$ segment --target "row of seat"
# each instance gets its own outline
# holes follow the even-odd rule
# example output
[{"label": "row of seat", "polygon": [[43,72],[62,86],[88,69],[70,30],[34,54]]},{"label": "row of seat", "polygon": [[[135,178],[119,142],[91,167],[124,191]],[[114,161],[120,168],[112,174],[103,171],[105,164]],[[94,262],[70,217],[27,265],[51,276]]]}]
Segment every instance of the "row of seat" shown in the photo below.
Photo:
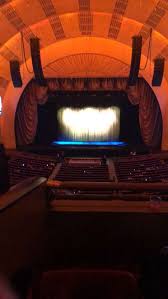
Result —
[{"label": "row of seat", "polygon": [[31,299],[35,298],[38,299],[80,299],[106,299],[110,298],[117,299],[142,299],[141,293],[139,289],[137,280],[133,274],[129,272],[124,270],[98,269],[66,269],[64,270],[56,270],[48,271],[36,276],[38,278],[33,280],[32,286],[29,290],[28,294],[27,299]]},{"label": "row of seat", "polygon": [[47,159],[44,157],[39,158],[38,156],[33,158],[28,156],[18,156],[10,159],[8,165],[9,163],[9,168],[10,184],[11,186],[16,184],[20,182],[26,178],[34,176],[41,176],[48,178],[55,167],[57,163],[55,160],[51,159]]},{"label": "row of seat", "polygon": [[[131,158],[114,160],[115,171],[118,182],[130,182],[134,183],[141,182],[162,182],[168,180],[168,158],[153,157],[145,155],[144,159],[138,156],[133,159]],[[21,154],[13,157],[9,160],[10,185],[13,185],[21,181],[26,178],[33,176],[43,176],[48,178],[57,164],[57,160],[49,157],[34,155],[25,155]],[[56,180],[71,181],[108,181],[110,180],[108,164],[104,163],[99,164],[101,165],[85,164],[69,164],[63,161],[59,170],[55,177]]]},{"label": "row of seat", "polygon": [[136,159],[132,160],[119,160],[115,161],[115,168],[118,181],[123,182],[130,182],[134,183],[141,182],[160,182],[168,180],[168,164],[167,159],[164,159],[158,158],[139,160],[138,157],[136,161]]},{"label": "row of seat", "polygon": [[78,164],[75,165],[63,163],[58,173],[55,178],[58,180],[69,181],[109,181],[109,177],[108,166],[103,164],[102,165],[98,165],[86,164],[88,165]]}]

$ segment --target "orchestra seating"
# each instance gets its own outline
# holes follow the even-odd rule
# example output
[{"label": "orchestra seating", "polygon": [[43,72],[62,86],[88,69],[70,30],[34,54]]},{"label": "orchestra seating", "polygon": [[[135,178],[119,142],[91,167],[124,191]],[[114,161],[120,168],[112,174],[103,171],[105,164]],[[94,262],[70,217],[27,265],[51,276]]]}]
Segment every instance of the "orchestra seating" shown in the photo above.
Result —
[{"label": "orchestra seating", "polygon": [[79,163],[74,165],[65,163],[63,163],[58,173],[55,178],[57,179],[55,180],[72,181],[79,181],[77,180],[84,181],[109,181],[109,179],[108,166],[103,164],[98,165],[86,164],[79,164]]},{"label": "orchestra seating", "polygon": [[146,182],[150,183],[159,182],[163,182],[168,180],[168,159],[161,156],[150,155],[146,155],[141,157],[135,156],[134,159],[122,158],[115,161],[115,168],[117,177],[119,182],[129,182],[136,183],[141,182],[145,183]]},{"label": "orchestra seating", "polygon": [[9,162],[10,186],[14,185],[28,177],[37,176],[49,177],[59,162],[60,165],[55,173],[54,179],[62,181],[86,181],[105,182],[110,181],[136,183],[147,183],[164,182],[168,181],[168,154],[156,154],[140,155],[116,158],[111,158],[110,164],[112,162],[114,171],[110,177],[109,163],[100,158],[101,163],[85,163],[81,162],[72,164],[68,163],[66,159],[59,160],[58,158],[28,153],[19,153],[18,151],[17,155],[11,156]]},{"label": "orchestra seating", "polygon": [[29,177],[35,176],[44,177],[48,178],[53,170],[57,163],[56,160],[55,160],[50,157],[41,156],[28,154],[22,155],[24,154],[19,154],[10,158],[8,165],[9,163],[10,186],[14,185]]}]

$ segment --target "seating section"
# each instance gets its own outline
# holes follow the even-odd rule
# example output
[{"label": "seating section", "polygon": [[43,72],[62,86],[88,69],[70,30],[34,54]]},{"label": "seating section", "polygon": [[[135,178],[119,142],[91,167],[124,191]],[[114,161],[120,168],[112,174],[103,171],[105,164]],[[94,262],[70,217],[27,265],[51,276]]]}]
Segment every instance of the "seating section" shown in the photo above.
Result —
[{"label": "seating section", "polygon": [[158,157],[154,158],[146,156],[145,158],[141,157],[136,157],[133,159],[120,159],[116,161],[115,162],[115,168],[117,177],[119,182],[133,182],[131,183],[141,182],[145,183],[146,182],[161,182],[168,181],[168,159]]},{"label": "seating section", "polygon": [[[29,177],[36,176],[42,176],[48,178],[51,174],[58,162],[62,164],[61,165],[55,177],[56,180],[67,181],[91,181],[100,182],[111,181],[110,177],[111,171],[109,168],[109,163],[105,159],[101,159],[92,162],[88,160],[84,163],[79,161],[71,163],[65,158],[60,160],[56,157],[45,156],[34,154],[17,153],[17,155],[12,156],[9,162],[10,186],[14,185]],[[168,155],[159,154],[161,155],[150,154],[148,155],[131,156],[124,158],[115,158],[109,162],[113,164],[114,173],[112,173],[115,181],[136,183],[141,182],[143,183],[148,182],[152,183],[157,182],[168,182]]]},{"label": "seating section", "polygon": [[109,177],[108,166],[104,164],[97,165],[89,164],[74,164],[63,163],[58,173],[55,178],[58,180],[67,181],[109,181]]},{"label": "seating section", "polygon": [[30,155],[26,156],[18,156],[12,157],[9,161],[9,166],[10,184],[11,186],[16,184],[20,182],[26,178],[34,176],[39,176],[48,178],[52,172],[55,167],[57,163],[56,161],[48,158],[48,159],[44,157],[35,157],[35,155],[32,156]]}]

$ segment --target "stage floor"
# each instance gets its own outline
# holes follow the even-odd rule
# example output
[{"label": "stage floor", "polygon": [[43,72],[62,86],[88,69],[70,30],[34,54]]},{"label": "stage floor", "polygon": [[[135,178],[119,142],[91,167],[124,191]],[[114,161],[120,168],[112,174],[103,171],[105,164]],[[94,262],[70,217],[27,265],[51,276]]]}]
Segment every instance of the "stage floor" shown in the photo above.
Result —
[{"label": "stage floor", "polygon": [[58,145],[65,146],[104,146],[102,147],[106,146],[109,147],[107,146],[118,147],[123,147],[127,145],[127,143],[122,141],[58,141],[56,140],[51,143],[52,146]]}]

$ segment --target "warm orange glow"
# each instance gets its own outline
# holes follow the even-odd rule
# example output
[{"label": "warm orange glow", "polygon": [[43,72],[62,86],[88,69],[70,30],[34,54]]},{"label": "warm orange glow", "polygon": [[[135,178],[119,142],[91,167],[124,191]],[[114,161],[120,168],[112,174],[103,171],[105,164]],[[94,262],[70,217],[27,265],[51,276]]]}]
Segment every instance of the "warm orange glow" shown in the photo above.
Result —
[{"label": "warm orange glow", "polygon": [[[46,48],[41,51],[43,66],[50,64],[54,60],[60,60],[61,65],[61,58],[65,58],[65,61],[67,55],[67,62],[69,56],[82,53],[89,53],[107,56],[112,59],[122,60],[124,64],[130,63],[131,57],[131,48],[113,40],[101,38],[87,37],[82,37],[70,40],[64,40],[60,42],[57,42]],[[2,132],[4,140],[6,147],[11,148],[15,148],[15,138],[14,125],[15,113],[18,101],[22,92],[29,81],[32,77],[32,75],[28,73],[24,72],[24,83],[22,88],[18,89],[14,89],[12,83],[8,85],[4,98],[3,105],[3,117]],[[153,88],[159,102],[162,114],[163,122],[163,128],[162,149],[168,149],[168,125],[167,121],[168,109],[168,85],[165,79],[164,79],[161,87],[157,88]],[[150,66],[147,66],[147,69],[141,73],[150,85],[151,83],[151,76],[152,74]],[[80,68],[76,67],[77,71],[76,75],[86,77],[88,71],[88,67],[84,74]],[[100,69],[97,69],[97,76],[99,76],[102,66],[103,65],[99,64]],[[144,64],[146,59],[143,55],[140,63]],[[29,59],[27,62],[30,69],[31,67],[31,61]],[[57,75],[55,73],[55,78]]]},{"label": "warm orange glow", "polygon": [[[148,29],[147,21],[150,16],[155,14],[155,7],[159,1],[151,0],[141,0],[137,1],[129,0],[124,14],[117,16],[121,22],[115,22],[116,29],[119,29],[116,39],[110,38],[108,36],[110,26],[116,1],[90,1],[90,13],[92,17],[93,24],[90,35],[86,36],[82,34],[80,27],[80,21],[79,4],[77,0],[72,0],[54,1],[55,17],[61,24],[64,38],[60,39],[54,31],[51,25],[52,22],[51,17],[47,17],[43,7],[38,0],[29,0],[25,6],[25,0],[11,0],[1,6],[0,10],[1,14],[0,23],[0,27],[3,28],[0,39],[0,77],[4,78],[7,82],[11,80],[9,69],[9,60],[15,57],[22,61],[22,56],[20,44],[19,21],[21,19],[23,23],[23,30],[27,62],[30,69],[32,69],[28,39],[31,32],[40,38],[42,47],[41,52],[42,62],[44,69],[45,76],[52,77],[93,77],[128,76],[129,68],[131,57],[131,37],[139,33],[143,26]],[[23,78],[23,88],[19,90],[13,89],[11,84],[3,88],[1,93],[4,97],[3,111],[4,115],[3,129],[6,142],[11,147],[15,147],[14,122],[14,117],[18,101],[21,93],[28,82],[33,75],[27,73],[25,66],[21,71]],[[159,16],[153,20],[158,23],[154,26],[152,45],[152,60],[161,53],[168,43],[167,18]],[[166,121],[168,113],[167,80],[162,85],[159,89],[154,89],[158,98],[162,113],[164,129],[163,134],[163,145],[168,148],[168,125]],[[153,64],[141,73],[150,85],[153,68]],[[143,46],[143,53],[141,64],[144,65],[147,53],[148,41]],[[168,69],[166,63],[165,72],[165,81],[168,78]],[[15,22],[13,22],[13,13],[8,13],[14,9]],[[166,16],[166,8],[163,4],[163,9]],[[46,66],[49,64],[52,68]],[[32,11],[29,7],[33,7]],[[88,26],[86,19],[86,26]]]}]

